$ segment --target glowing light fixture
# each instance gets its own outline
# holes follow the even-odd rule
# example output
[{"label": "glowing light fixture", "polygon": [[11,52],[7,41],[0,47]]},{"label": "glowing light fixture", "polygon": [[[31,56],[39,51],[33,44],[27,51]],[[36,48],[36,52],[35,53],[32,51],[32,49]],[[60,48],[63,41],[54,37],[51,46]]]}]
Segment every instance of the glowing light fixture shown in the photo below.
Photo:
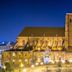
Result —
[{"label": "glowing light fixture", "polygon": [[38,48],[38,51],[40,51],[40,48]]},{"label": "glowing light fixture", "polygon": [[31,65],[32,68],[34,68],[34,65]]},{"label": "glowing light fixture", "polygon": [[40,65],[43,65],[43,62],[41,62]]},{"label": "glowing light fixture", "polygon": [[72,63],[72,59],[67,60],[71,63]]},{"label": "glowing light fixture", "polygon": [[40,64],[39,63],[35,63],[36,66]]},{"label": "glowing light fixture", "polygon": [[29,61],[27,60],[29,59],[25,59],[25,62]]},{"label": "glowing light fixture", "polygon": [[3,68],[6,69],[6,66],[4,64]]},{"label": "glowing light fixture", "polygon": [[24,64],[22,63],[21,62],[20,67],[24,67]]},{"label": "glowing light fixture", "polygon": [[65,63],[65,60],[61,60],[62,63]]},{"label": "glowing light fixture", "polygon": [[23,72],[26,72],[26,69],[24,67]]},{"label": "glowing light fixture", "polygon": [[21,62],[21,59],[19,59],[19,62]]},{"label": "glowing light fixture", "polygon": [[13,59],[13,62],[15,62],[15,59]]},{"label": "glowing light fixture", "polygon": [[15,53],[13,51],[13,56],[15,56]]}]

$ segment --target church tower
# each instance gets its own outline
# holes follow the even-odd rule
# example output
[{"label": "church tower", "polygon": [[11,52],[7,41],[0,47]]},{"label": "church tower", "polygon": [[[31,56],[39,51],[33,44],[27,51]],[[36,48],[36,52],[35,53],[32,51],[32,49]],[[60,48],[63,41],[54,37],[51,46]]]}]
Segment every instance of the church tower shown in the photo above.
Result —
[{"label": "church tower", "polygon": [[65,29],[65,48],[69,49],[67,48],[72,47],[72,13],[67,13],[66,16]]}]

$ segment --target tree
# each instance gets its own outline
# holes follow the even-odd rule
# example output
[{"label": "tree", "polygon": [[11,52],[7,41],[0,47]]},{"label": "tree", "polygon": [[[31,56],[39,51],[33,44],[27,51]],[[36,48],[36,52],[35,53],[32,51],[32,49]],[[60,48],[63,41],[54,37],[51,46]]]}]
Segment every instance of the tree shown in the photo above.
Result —
[{"label": "tree", "polygon": [[8,62],[5,62],[6,70],[6,72],[11,72],[13,69],[12,65]]}]

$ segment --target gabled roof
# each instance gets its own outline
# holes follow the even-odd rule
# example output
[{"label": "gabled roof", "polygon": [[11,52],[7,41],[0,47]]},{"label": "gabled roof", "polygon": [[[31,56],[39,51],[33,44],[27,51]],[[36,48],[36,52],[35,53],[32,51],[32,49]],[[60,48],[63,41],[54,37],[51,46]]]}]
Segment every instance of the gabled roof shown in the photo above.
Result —
[{"label": "gabled roof", "polygon": [[53,37],[57,35],[58,36],[65,36],[65,28],[63,27],[27,27],[23,29],[23,30],[19,35],[19,37],[30,36],[35,36],[33,37],[39,36],[43,37],[41,36]]}]

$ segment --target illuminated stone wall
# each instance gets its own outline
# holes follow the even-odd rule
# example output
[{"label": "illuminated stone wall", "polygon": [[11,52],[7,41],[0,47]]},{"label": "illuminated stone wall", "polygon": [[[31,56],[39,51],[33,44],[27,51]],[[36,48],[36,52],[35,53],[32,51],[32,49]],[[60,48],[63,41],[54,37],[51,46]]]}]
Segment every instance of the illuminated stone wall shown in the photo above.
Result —
[{"label": "illuminated stone wall", "polygon": [[27,65],[32,64],[34,63],[35,65],[36,61],[37,63],[39,58],[40,60],[39,59],[40,62],[44,62],[44,58],[47,57],[51,60],[53,60],[55,62],[59,61],[60,57],[62,61],[63,60],[71,60],[72,63],[72,53],[66,52],[60,52],[62,51],[56,52],[38,52],[40,51],[36,52],[32,52],[20,51],[12,52],[14,51],[10,52],[12,51],[6,51],[8,52],[3,52],[2,55],[2,64],[5,64],[3,63],[8,62],[12,64],[12,63],[18,66],[21,64],[21,63],[26,65],[27,63]]},{"label": "illuminated stone wall", "polygon": [[37,49],[44,50],[50,49],[55,50],[62,50],[62,49],[64,46],[64,37],[18,37],[17,40],[17,46],[22,46],[26,45],[26,44],[29,40],[30,45],[34,45],[35,46],[34,50],[39,50]]}]

